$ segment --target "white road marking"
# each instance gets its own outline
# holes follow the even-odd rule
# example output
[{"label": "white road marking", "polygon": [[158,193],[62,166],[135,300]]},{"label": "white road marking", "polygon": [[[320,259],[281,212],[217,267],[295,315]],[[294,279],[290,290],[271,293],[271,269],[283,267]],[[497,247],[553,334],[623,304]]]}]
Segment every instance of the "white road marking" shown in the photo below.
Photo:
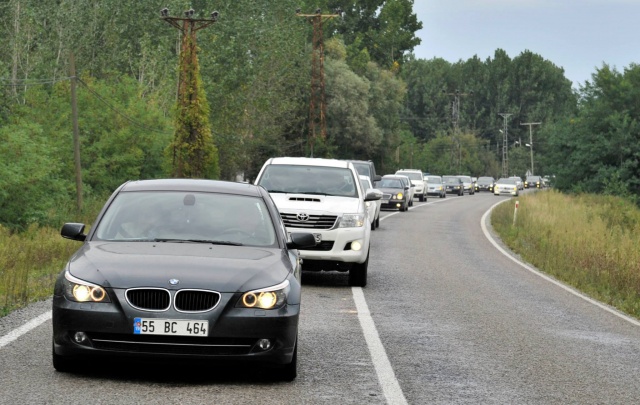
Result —
[{"label": "white road marking", "polygon": [[52,315],[52,311],[48,311],[35,318],[23,325],[13,330],[4,336],[0,337],[0,348],[4,347],[17,339],[21,336],[25,334],[39,326],[43,323],[50,319]]},{"label": "white road marking", "polygon": [[364,333],[365,340],[370,351],[373,364],[375,369],[386,400],[388,404],[392,405],[396,404],[401,405],[407,404],[407,401],[401,389],[383,345],[380,339],[374,322],[371,316],[361,287],[352,287],[353,298],[355,302],[358,313],[359,320]]},{"label": "white road marking", "polygon": [[579,297],[592,304],[623,319],[624,320],[637,326],[640,326],[640,321],[589,297],[577,291],[571,287],[562,283],[555,279],[526,264],[514,257],[501,247],[492,237],[485,224],[486,219],[494,208],[498,205],[509,200],[506,199],[495,204],[481,217],[481,228],[486,237],[494,246],[494,247],[504,255],[516,263],[530,272],[542,278],[547,281],[552,283],[578,297]]}]

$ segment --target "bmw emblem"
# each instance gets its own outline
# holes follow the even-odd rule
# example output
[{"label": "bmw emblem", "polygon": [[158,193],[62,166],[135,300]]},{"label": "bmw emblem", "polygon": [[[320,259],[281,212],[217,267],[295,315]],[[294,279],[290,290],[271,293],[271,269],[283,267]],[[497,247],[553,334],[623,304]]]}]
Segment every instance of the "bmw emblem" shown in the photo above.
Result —
[{"label": "bmw emblem", "polygon": [[179,284],[179,280],[177,279],[170,279],[169,282],[170,285],[177,285]]},{"label": "bmw emblem", "polygon": [[309,214],[305,213],[298,213],[297,215],[297,219],[302,222],[305,222],[309,220]]}]

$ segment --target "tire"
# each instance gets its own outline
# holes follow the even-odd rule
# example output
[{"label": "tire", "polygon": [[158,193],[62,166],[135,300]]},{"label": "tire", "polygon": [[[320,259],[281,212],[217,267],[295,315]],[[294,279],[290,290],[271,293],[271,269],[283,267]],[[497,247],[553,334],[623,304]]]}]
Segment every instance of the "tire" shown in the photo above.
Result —
[{"label": "tire", "polygon": [[376,225],[376,228],[379,228],[380,224],[380,217],[378,216],[375,221]]},{"label": "tire", "polygon": [[368,262],[369,258],[369,252],[368,250],[366,260],[362,263],[355,263],[349,271],[349,285],[354,286],[365,287],[367,283]]},{"label": "tire", "polygon": [[404,212],[407,210],[407,204],[406,202],[404,203],[399,207],[399,211]]},{"label": "tire", "polygon": [[297,337],[295,345],[294,351],[291,363],[284,365],[280,371],[279,376],[280,380],[290,382],[296,379],[297,375]]},{"label": "tire", "polygon": [[376,222],[375,220],[371,222],[370,227],[372,231],[376,229]]},{"label": "tire", "polygon": [[424,202],[425,198],[424,195],[420,195],[419,197],[419,201],[422,202]]}]

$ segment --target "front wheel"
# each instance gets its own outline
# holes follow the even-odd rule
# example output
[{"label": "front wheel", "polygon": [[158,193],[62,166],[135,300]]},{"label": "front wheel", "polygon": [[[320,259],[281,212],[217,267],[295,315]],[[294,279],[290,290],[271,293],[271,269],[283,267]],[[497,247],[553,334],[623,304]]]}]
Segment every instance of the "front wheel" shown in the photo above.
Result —
[{"label": "front wheel", "polygon": [[366,260],[362,263],[357,263],[353,264],[353,265],[349,271],[349,285],[354,286],[365,287],[367,283],[368,262],[369,258],[369,252],[368,250]]}]

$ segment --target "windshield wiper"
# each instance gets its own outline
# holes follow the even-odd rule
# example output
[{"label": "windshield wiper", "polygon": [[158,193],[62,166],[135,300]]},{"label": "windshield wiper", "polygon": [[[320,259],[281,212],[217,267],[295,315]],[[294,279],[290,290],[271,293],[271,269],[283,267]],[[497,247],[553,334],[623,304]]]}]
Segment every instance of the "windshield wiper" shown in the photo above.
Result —
[{"label": "windshield wiper", "polygon": [[162,242],[185,243],[200,243],[220,245],[243,246],[243,244],[238,242],[227,241],[219,240],[195,239],[177,239],[161,238],[157,238],[152,240],[155,242]]}]

